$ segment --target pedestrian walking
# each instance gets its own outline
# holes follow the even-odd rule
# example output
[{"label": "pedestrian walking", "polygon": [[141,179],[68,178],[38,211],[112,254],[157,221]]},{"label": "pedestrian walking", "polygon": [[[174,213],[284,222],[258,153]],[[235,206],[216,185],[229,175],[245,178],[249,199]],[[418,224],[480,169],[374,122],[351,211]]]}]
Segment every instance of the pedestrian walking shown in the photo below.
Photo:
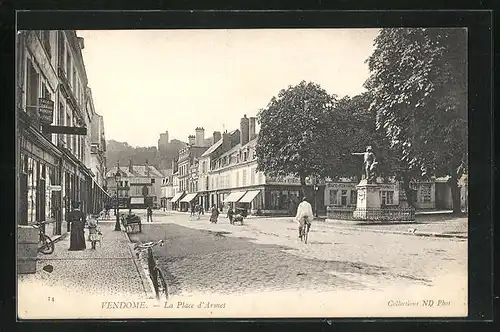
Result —
[{"label": "pedestrian walking", "polygon": [[191,213],[190,217],[193,218],[194,218],[195,214],[195,205],[193,204],[191,204]]},{"label": "pedestrian walking", "polygon": [[100,243],[102,233],[100,231],[98,227],[98,222],[96,218],[95,217],[91,217],[88,222],[89,236],[89,240],[91,243],[91,249],[94,250],[96,249],[96,244],[98,240]]},{"label": "pedestrian walking", "polygon": [[215,204],[214,204],[211,210],[211,214],[210,221],[213,223],[217,223],[217,220],[219,215],[219,211]]},{"label": "pedestrian walking", "polygon": [[67,215],[67,221],[70,226],[70,246],[68,250],[73,251],[85,250],[86,249],[84,229],[86,221],[85,215],[80,209],[80,202],[76,201],[72,201],[72,210]]},{"label": "pedestrian walking", "polygon": [[199,221],[201,214],[201,209],[202,209],[201,205],[197,204],[196,209],[197,214],[197,218]]},{"label": "pedestrian walking", "polygon": [[153,212],[152,208],[150,207],[152,206],[148,206],[147,209],[147,222],[153,222],[152,218]]},{"label": "pedestrian walking", "polygon": [[229,206],[227,214],[228,219],[229,217],[230,224],[233,224],[233,220],[234,212],[232,208],[230,207],[232,206]]}]

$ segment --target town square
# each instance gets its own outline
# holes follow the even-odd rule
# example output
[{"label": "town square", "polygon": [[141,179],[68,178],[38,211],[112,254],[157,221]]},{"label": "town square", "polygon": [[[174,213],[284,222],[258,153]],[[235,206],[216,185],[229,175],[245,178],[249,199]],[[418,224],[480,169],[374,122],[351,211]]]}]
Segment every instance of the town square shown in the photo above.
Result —
[{"label": "town square", "polygon": [[[467,41],[465,28],[385,28],[381,29],[127,30],[19,30],[16,42],[16,94],[18,182],[17,213],[17,269],[18,315],[25,318],[254,317],[431,317],[467,315],[468,267]],[[75,314],[74,305],[85,302],[86,308]]]}]

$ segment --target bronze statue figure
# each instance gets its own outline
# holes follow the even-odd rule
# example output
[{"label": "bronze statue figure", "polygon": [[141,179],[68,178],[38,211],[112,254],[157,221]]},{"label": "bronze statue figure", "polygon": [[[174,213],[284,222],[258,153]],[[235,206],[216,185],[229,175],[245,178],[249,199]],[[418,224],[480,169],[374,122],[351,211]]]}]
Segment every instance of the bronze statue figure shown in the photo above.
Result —
[{"label": "bronze statue figure", "polygon": [[364,159],[363,165],[362,178],[366,179],[368,184],[369,183],[374,183],[376,179],[378,171],[378,163],[376,160],[375,154],[373,153],[372,148],[371,146],[368,146],[365,152],[357,153],[352,153],[352,155],[363,155]]}]

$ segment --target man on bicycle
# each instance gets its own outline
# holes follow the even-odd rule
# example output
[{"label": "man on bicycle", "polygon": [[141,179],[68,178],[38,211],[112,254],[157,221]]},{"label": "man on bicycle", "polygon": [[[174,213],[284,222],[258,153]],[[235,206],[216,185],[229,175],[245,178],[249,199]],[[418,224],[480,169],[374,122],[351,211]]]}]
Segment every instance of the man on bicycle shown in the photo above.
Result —
[{"label": "man on bicycle", "polygon": [[311,222],[313,218],[313,213],[311,204],[307,201],[306,197],[303,197],[302,202],[298,205],[297,212],[295,219],[299,224],[299,238],[302,239],[302,229],[306,224],[309,228],[311,226]]}]

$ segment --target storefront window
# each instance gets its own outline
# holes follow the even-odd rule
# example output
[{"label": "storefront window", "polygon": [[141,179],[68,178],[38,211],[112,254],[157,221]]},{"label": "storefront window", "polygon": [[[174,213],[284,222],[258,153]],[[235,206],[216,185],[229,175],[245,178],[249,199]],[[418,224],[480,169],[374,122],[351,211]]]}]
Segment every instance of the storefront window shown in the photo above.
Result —
[{"label": "storefront window", "polygon": [[336,189],[330,189],[330,193],[329,191],[330,197],[330,205],[338,205],[338,201],[337,196],[338,190]]},{"label": "storefront window", "polygon": [[288,210],[293,199],[293,197],[298,197],[299,195],[299,191],[281,191],[273,190],[271,191],[270,192],[270,198],[269,205],[270,209],[275,210]]},{"label": "storefront window", "polygon": [[431,202],[431,184],[421,184],[420,192],[421,202],[426,203]]}]

